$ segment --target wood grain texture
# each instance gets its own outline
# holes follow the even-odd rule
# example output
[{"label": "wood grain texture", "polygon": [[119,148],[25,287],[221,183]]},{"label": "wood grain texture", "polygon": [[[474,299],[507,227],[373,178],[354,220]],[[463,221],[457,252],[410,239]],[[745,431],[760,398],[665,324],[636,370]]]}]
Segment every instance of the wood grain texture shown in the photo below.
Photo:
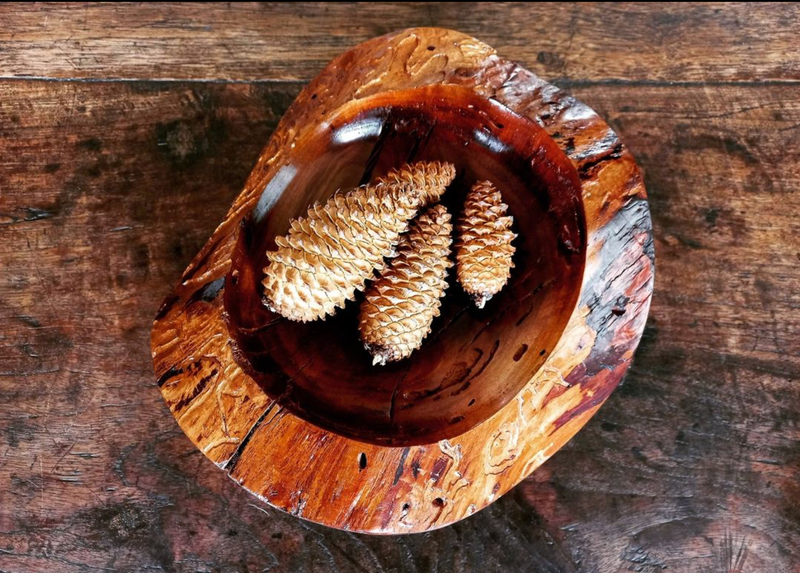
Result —
[{"label": "wood grain texture", "polygon": [[[297,83],[257,86],[143,82],[102,84],[7,81],[0,83],[0,391],[0,571],[134,571],[644,571],[704,571],[793,572],[800,557],[798,378],[800,374],[797,225],[800,173],[800,91],[793,82],[749,86],[718,80],[692,87],[664,85],[587,85],[569,73],[559,84],[607,117],[643,166],[653,217],[659,266],[648,328],[625,382],[577,437],[515,490],[472,518],[426,535],[395,538],[362,537],[311,525],[275,510],[254,508],[249,495],[213,470],[171,419],[153,382],[147,343],[152,313],[238,193],[264,142],[302,86]],[[761,37],[741,36],[734,27],[685,38],[685,49],[715,54],[719,44],[748,46],[784,33],[781,8],[766,15]],[[533,45],[550,40],[520,30],[501,41]],[[769,64],[758,49],[740,73]],[[621,54],[618,64],[636,68],[639,54]],[[171,224],[179,212],[194,223],[180,231]],[[635,18],[625,33],[644,34],[648,28]],[[796,52],[781,52],[787,66],[799,65]],[[599,50],[587,54],[583,67],[594,69]],[[640,14],[658,7],[620,7]],[[535,61],[521,62],[551,78]],[[648,72],[670,80],[658,67]],[[575,34],[589,33],[581,21]]]},{"label": "wood grain texture", "polygon": [[21,3],[0,4],[0,19],[9,24],[0,31],[3,77],[25,76],[97,79],[186,79],[254,81],[311,80],[325,64],[351,46],[398,29],[417,26],[453,28],[477,37],[496,48],[505,58],[524,63],[528,69],[552,81],[562,78],[585,81],[684,82],[732,81],[753,82],[798,80],[796,29],[800,26],[800,7],[796,4],[725,3],[591,4],[564,6],[554,3],[469,3],[339,3],[298,3],[206,4],[200,9],[190,3],[162,5],[158,10],[142,4],[64,3],[29,5]]}]

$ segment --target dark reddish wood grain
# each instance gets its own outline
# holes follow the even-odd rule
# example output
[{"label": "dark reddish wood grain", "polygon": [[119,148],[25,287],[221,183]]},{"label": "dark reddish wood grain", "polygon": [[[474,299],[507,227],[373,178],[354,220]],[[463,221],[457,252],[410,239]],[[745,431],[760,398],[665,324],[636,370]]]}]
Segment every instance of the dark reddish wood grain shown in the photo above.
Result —
[{"label": "dark reddish wood grain", "polygon": [[[536,64],[534,51],[543,44],[580,66],[558,83],[609,119],[643,166],[654,222],[658,267],[650,322],[627,379],[580,434],[517,489],[471,519],[421,537],[367,538],[310,525],[273,510],[252,507],[250,496],[213,470],[174,424],[152,380],[147,342],[152,313],[238,193],[262,145],[302,85],[291,82],[257,86],[146,82],[101,84],[6,81],[0,83],[0,482],[0,569],[11,571],[269,570],[274,571],[662,571],[793,572],[800,555],[799,424],[800,255],[797,247],[800,170],[800,86],[796,75],[770,85],[756,72],[778,62],[788,70],[800,62],[796,49],[770,49],[770,38],[794,33],[792,8],[737,8],[753,15],[735,26],[728,9],[701,21],[709,35],[682,32],[684,24],[697,29],[696,9],[682,18],[662,18],[660,7],[619,7],[613,12],[623,27],[578,18],[574,33],[641,36],[660,29],[666,43],[685,33],[681,45],[696,54],[719,54],[720,45],[740,45],[725,61],[727,74],[704,84],[703,58],[694,58],[696,86],[672,86],[658,82],[682,76],[666,60],[639,56],[659,44],[604,60],[601,47],[585,45],[579,59],[557,30],[533,37],[525,28],[495,41],[492,30],[467,29],[503,49],[503,43],[531,46],[530,58],[507,53],[550,79],[559,75],[552,64]],[[620,82],[612,63],[660,80],[654,85]],[[332,20],[305,35],[318,38],[346,23]],[[536,12],[544,21],[561,16],[558,8],[543,6]],[[173,223],[177,212],[194,224],[179,230]],[[175,44],[168,51],[191,70]],[[35,24],[45,30],[45,11]]]}]

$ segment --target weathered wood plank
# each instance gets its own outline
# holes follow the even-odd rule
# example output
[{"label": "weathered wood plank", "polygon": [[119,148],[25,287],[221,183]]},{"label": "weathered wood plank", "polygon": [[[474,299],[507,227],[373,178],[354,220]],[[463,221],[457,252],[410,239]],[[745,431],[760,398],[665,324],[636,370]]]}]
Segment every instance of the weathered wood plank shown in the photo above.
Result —
[{"label": "weathered wood plank", "polygon": [[565,77],[584,81],[703,82],[731,82],[800,81],[800,50],[795,33],[800,26],[800,6],[792,3],[743,3],[573,4],[483,3],[467,7],[459,3],[307,3],[217,4],[163,3],[156,9],[146,4],[58,3],[3,3],[0,10],[0,73],[1,77],[27,76],[92,79],[224,79],[244,81],[308,80],[341,51],[372,37],[412,26],[435,26],[452,28],[474,36],[495,47],[504,58],[515,60],[549,80]]},{"label": "weathered wood plank", "polygon": [[[654,219],[658,271],[650,324],[627,381],[575,439],[512,494],[463,523],[428,535],[397,539],[364,538],[313,526],[280,513],[251,506],[252,498],[210,465],[176,427],[153,382],[147,343],[151,321],[161,299],[224,214],[276,122],[301,86],[257,86],[166,83],[94,84],[11,81],[0,85],[0,422],[0,569],[15,571],[136,571],[149,566],[166,571],[239,569],[285,571],[433,570],[658,571],[724,570],[727,554],[746,547],[743,571],[790,572],[800,558],[798,377],[800,373],[797,224],[800,141],[793,135],[800,124],[800,90],[794,86],[753,87],[573,86],[572,92],[607,116],[644,168]],[[193,221],[188,231],[173,224],[177,217]]]}]

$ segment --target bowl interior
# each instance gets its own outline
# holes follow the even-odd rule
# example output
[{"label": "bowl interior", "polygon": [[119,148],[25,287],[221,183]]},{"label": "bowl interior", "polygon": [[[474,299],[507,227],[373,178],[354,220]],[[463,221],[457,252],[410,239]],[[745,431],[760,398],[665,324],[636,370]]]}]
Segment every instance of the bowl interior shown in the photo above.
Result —
[{"label": "bowl interior", "polygon": [[[262,193],[258,205],[242,224],[225,290],[225,311],[238,362],[267,392],[295,414],[323,428],[366,442],[395,445],[429,443],[459,435],[493,415],[514,397],[537,372],[559,341],[579,294],[585,258],[585,229],[578,176],[573,165],[541,127],[466,88],[439,85],[381,94],[352,102],[327,114],[317,127],[297,141]],[[324,201],[338,189],[347,189],[369,181],[406,162],[433,159],[449,161],[457,166],[457,176],[442,200],[456,220],[469,187],[478,180],[489,179],[499,188],[514,220],[516,254],[510,282],[481,311],[474,307],[455,280],[455,268],[451,269],[440,316],[420,349],[409,358],[386,366],[373,366],[358,337],[358,307],[363,295],[324,321],[293,323],[268,311],[261,302],[265,252],[275,248],[275,237],[287,233],[290,219],[304,214],[311,202]]]}]

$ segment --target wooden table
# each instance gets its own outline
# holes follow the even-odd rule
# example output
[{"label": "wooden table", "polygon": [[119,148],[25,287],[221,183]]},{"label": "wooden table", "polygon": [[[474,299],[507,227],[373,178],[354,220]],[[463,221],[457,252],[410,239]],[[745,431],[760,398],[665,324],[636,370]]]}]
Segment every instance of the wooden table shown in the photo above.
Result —
[{"label": "wooden table", "polygon": [[[800,568],[800,54],[798,5],[447,5],[443,4],[295,5],[0,5],[0,409],[0,571],[328,571],[789,572]],[[517,489],[473,518],[430,534],[394,538],[368,537],[325,529],[265,507],[223,477],[185,437],[164,405],[152,374],[147,336],[158,305],[224,214],[282,114],[305,83],[344,48],[399,27],[447,26],[475,35],[600,111],[629,145],[645,172],[656,236],[656,287],[648,327],[627,380],[580,434]]]}]

